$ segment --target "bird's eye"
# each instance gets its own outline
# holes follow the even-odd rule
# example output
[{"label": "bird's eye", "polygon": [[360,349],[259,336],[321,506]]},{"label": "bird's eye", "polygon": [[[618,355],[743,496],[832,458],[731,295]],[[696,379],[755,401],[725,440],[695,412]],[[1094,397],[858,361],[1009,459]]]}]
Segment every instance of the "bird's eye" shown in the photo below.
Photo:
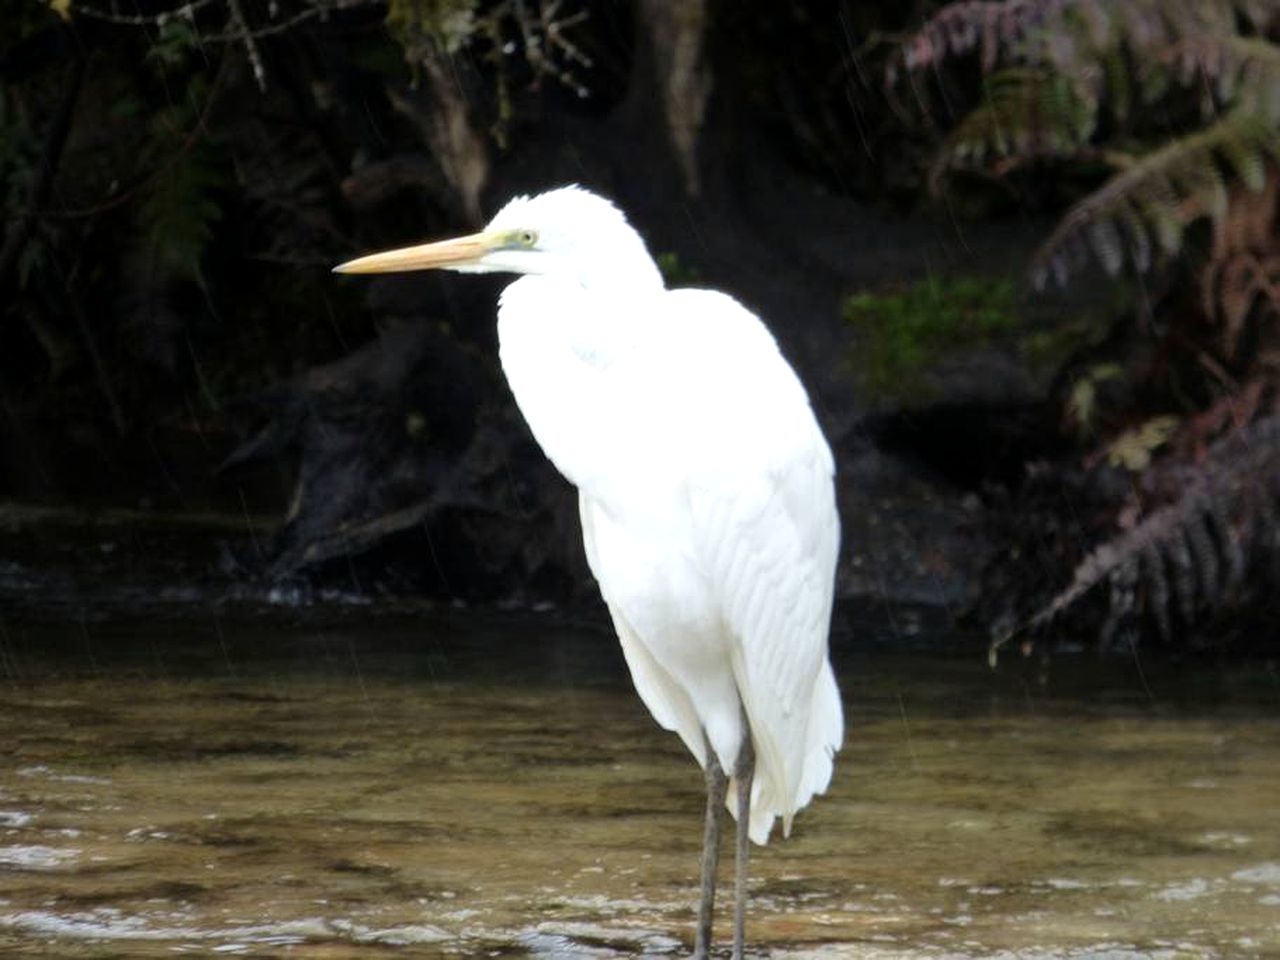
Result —
[{"label": "bird's eye", "polygon": [[517,231],[515,239],[520,246],[527,248],[531,248],[535,246],[538,239],[538,235],[536,231],[526,229]]}]

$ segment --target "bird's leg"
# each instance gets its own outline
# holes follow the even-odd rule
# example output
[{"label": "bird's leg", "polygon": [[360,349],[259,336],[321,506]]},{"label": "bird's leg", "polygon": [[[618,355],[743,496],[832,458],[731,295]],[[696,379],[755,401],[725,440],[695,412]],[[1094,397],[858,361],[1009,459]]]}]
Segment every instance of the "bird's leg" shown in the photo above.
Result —
[{"label": "bird's leg", "polygon": [[720,830],[725,808],[727,777],[711,744],[704,734],[707,758],[706,767],[707,799],[702,860],[701,895],[693,958],[697,960],[706,960],[710,954]]},{"label": "bird's leg", "polygon": [[751,795],[755,766],[755,756],[750,727],[743,711],[743,739],[735,766],[737,801],[736,843],[735,856],[735,891],[733,960],[743,960],[745,944],[745,920],[747,896],[747,871],[749,848],[749,834]]}]

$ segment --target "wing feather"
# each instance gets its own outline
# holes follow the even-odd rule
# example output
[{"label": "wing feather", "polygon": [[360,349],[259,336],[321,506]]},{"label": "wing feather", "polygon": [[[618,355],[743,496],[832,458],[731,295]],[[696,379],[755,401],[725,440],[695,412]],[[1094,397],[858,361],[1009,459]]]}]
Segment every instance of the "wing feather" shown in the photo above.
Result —
[{"label": "wing feather", "polygon": [[707,581],[718,591],[725,630],[730,635],[734,678],[752,730],[757,756],[751,835],[756,842],[764,842],[776,815],[788,834],[794,813],[829,785],[833,757],[843,738],[842,708],[828,659],[828,639],[840,529],[834,494],[834,461],[801,385],[760,322],[728,297],[716,296],[724,328],[710,331],[718,341],[738,347],[704,387],[703,395],[685,406],[704,415],[703,444],[682,466],[690,477],[689,506],[696,547]]},{"label": "wing feather", "polygon": [[[833,756],[842,741],[843,727],[840,705],[827,657],[827,640],[839,526],[829,482],[813,491],[812,475],[826,469],[819,458],[793,463],[758,491],[701,488],[692,515],[715,513],[698,505],[712,498],[729,507],[727,525],[701,538],[709,580],[721,587],[726,630],[733,636],[732,670],[753,734],[757,757],[757,786],[753,797],[752,840],[764,843],[775,816],[782,816],[784,832],[789,832],[793,814],[829,784]],[[782,492],[798,485],[812,490],[817,496],[804,502]],[[803,503],[798,512],[789,503]]]}]

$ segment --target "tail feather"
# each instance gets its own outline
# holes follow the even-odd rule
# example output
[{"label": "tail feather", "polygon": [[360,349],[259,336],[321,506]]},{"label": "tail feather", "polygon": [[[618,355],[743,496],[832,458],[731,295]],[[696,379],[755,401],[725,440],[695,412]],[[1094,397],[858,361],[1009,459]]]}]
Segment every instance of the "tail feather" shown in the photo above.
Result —
[{"label": "tail feather", "polygon": [[[794,796],[786,797],[786,785],[764,775],[758,776],[753,783],[749,833],[751,841],[759,845],[766,845],[776,818],[783,817],[783,836],[789,836],[793,815],[809,804],[814,796],[826,792],[833,774],[835,753],[840,749],[843,739],[843,711],[839,693],[830,664],[826,662],[816,682],[808,727],[808,741],[801,775]],[[736,782],[732,777],[726,803],[731,812],[736,818]]]}]

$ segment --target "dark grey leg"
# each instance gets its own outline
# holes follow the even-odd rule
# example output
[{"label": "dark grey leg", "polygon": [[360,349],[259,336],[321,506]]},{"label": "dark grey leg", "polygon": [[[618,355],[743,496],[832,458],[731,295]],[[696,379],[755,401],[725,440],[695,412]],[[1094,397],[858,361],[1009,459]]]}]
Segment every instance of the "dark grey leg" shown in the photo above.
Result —
[{"label": "dark grey leg", "polygon": [[744,712],[744,737],[736,763],[735,772],[737,796],[737,813],[735,863],[735,895],[733,960],[743,960],[745,945],[745,920],[747,897],[747,870],[749,850],[749,834],[751,791],[755,767],[755,757],[751,734]]},{"label": "dark grey leg", "polygon": [[706,768],[707,800],[702,861],[701,895],[693,958],[697,960],[707,960],[710,954],[720,830],[725,808],[727,777],[708,739],[706,743],[707,759]]}]

